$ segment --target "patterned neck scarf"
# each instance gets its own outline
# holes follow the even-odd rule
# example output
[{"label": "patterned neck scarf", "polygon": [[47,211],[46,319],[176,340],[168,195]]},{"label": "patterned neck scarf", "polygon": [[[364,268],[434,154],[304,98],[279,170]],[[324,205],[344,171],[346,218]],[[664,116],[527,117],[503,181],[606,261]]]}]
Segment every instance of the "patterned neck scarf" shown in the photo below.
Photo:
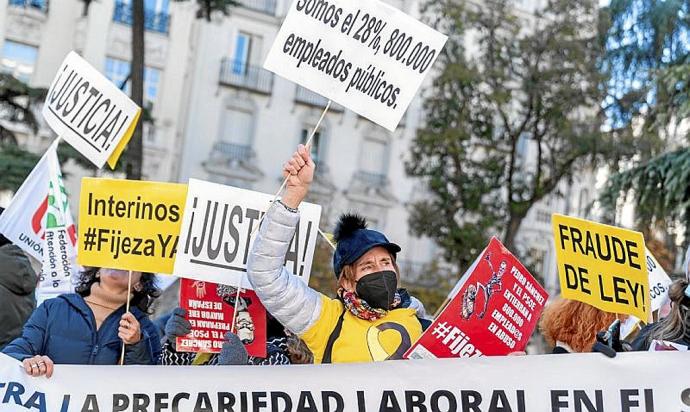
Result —
[{"label": "patterned neck scarf", "polygon": [[[347,291],[341,287],[337,293],[347,310],[355,316],[361,319],[369,321],[375,321],[386,316],[389,310],[371,307],[365,300],[358,297],[356,293]],[[393,310],[400,307],[409,307],[411,299],[406,289],[398,289],[395,294],[392,306]]]}]

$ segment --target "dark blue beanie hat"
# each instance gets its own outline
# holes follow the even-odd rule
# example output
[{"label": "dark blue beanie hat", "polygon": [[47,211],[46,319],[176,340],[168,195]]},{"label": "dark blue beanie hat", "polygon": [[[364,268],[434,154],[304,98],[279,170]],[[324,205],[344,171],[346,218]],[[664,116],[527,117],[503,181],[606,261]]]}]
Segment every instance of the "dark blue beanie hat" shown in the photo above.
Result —
[{"label": "dark blue beanie hat", "polygon": [[336,278],[339,278],[341,272],[344,266],[354,263],[359,258],[374,247],[383,247],[387,249],[395,260],[396,254],[402,250],[397,244],[389,242],[385,235],[377,231],[373,230],[367,229],[367,224],[364,218],[356,214],[345,214],[341,216],[334,232],[334,239],[337,243],[335,252],[333,258],[333,266]]}]

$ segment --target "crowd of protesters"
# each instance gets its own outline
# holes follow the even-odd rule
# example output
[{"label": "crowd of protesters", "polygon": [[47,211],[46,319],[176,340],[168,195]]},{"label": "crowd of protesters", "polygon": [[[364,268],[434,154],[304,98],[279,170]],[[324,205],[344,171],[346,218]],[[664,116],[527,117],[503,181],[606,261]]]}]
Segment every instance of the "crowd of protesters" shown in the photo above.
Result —
[{"label": "crowd of protesters", "polygon": [[[56,364],[138,365],[277,365],[296,363],[326,363],[363,362],[399,359],[430,323],[422,303],[400,287],[400,271],[395,261],[402,248],[388,240],[383,233],[369,229],[361,217],[350,214],[341,217],[334,232],[336,247],[333,258],[333,272],[338,286],[335,300],[309,287],[286,269],[284,262],[300,216],[298,208],[308,193],[316,169],[308,149],[301,145],[282,169],[288,183],[282,198],[271,206],[264,218],[248,260],[248,279],[269,314],[267,324],[267,354],[265,358],[249,357],[239,336],[227,332],[220,354],[195,354],[176,351],[176,338],[187,335],[192,328],[182,308],[177,308],[153,322],[150,318],[152,303],[160,294],[153,274],[133,272],[130,286],[127,271],[104,268],[90,268],[82,273],[74,293],[47,300],[36,308],[33,296],[38,279],[27,257],[6,238],[0,236],[0,343],[1,352],[23,362],[27,375],[51,377]],[[604,312],[584,303],[557,298],[544,310],[539,327],[554,353],[591,352],[600,344],[615,351],[647,350],[655,339],[690,346],[690,248],[684,263],[685,277],[672,283],[669,289],[671,307],[668,315],[642,328],[632,342],[626,342],[610,329],[626,317]],[[380,333],[373,341],[369,335],[372,327],[395,333]]]}]

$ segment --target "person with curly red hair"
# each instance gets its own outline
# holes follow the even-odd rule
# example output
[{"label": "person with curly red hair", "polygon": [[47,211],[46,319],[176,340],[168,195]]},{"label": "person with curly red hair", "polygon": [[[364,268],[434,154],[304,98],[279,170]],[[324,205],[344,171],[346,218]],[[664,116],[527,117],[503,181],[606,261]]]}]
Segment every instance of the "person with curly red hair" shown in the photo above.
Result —
[{"label": "person with curly red hair", "polygon": [[605,312],[585,303],[559,297],[544,309],[539,325],[540,329],[549,345],[554,347],[553,354],[591,352],[596,340],[597,333],[605,330],[617,319],[623,320],[620,315]]}]

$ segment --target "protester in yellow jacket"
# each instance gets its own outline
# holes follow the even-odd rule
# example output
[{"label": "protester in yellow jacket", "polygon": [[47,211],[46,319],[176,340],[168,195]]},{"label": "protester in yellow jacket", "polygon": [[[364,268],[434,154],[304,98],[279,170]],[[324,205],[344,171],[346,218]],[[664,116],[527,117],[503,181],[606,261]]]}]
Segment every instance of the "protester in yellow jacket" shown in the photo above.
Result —
[{"label": "protester in yellow jacket", "polygon": [[423,317],[423,306],[403,289],[398,289],[399,272],[396,262],[396,255],[400,250],[399,246],[388,241],[382,233],[366,228],[366,221],[355,215],[346,215],[341,218],[335,233],[337,245],[333,260],[334,270],[339,286],[337,299],[331,299],[310,288],[284,267],[285,257],[300,217],[297,208],[306,196],[314,175],[315,165],[307,149],[302,144],[284,167],[283,174],[289,177],[283,199],[271,206],[264,219],[248,259],[248,277],[257,294],[270,313],[291,331],[299,335],[314,354],[315,363],[363,362],[402,358],[403,353],[420,337],[422,329],[419,317]]}]

